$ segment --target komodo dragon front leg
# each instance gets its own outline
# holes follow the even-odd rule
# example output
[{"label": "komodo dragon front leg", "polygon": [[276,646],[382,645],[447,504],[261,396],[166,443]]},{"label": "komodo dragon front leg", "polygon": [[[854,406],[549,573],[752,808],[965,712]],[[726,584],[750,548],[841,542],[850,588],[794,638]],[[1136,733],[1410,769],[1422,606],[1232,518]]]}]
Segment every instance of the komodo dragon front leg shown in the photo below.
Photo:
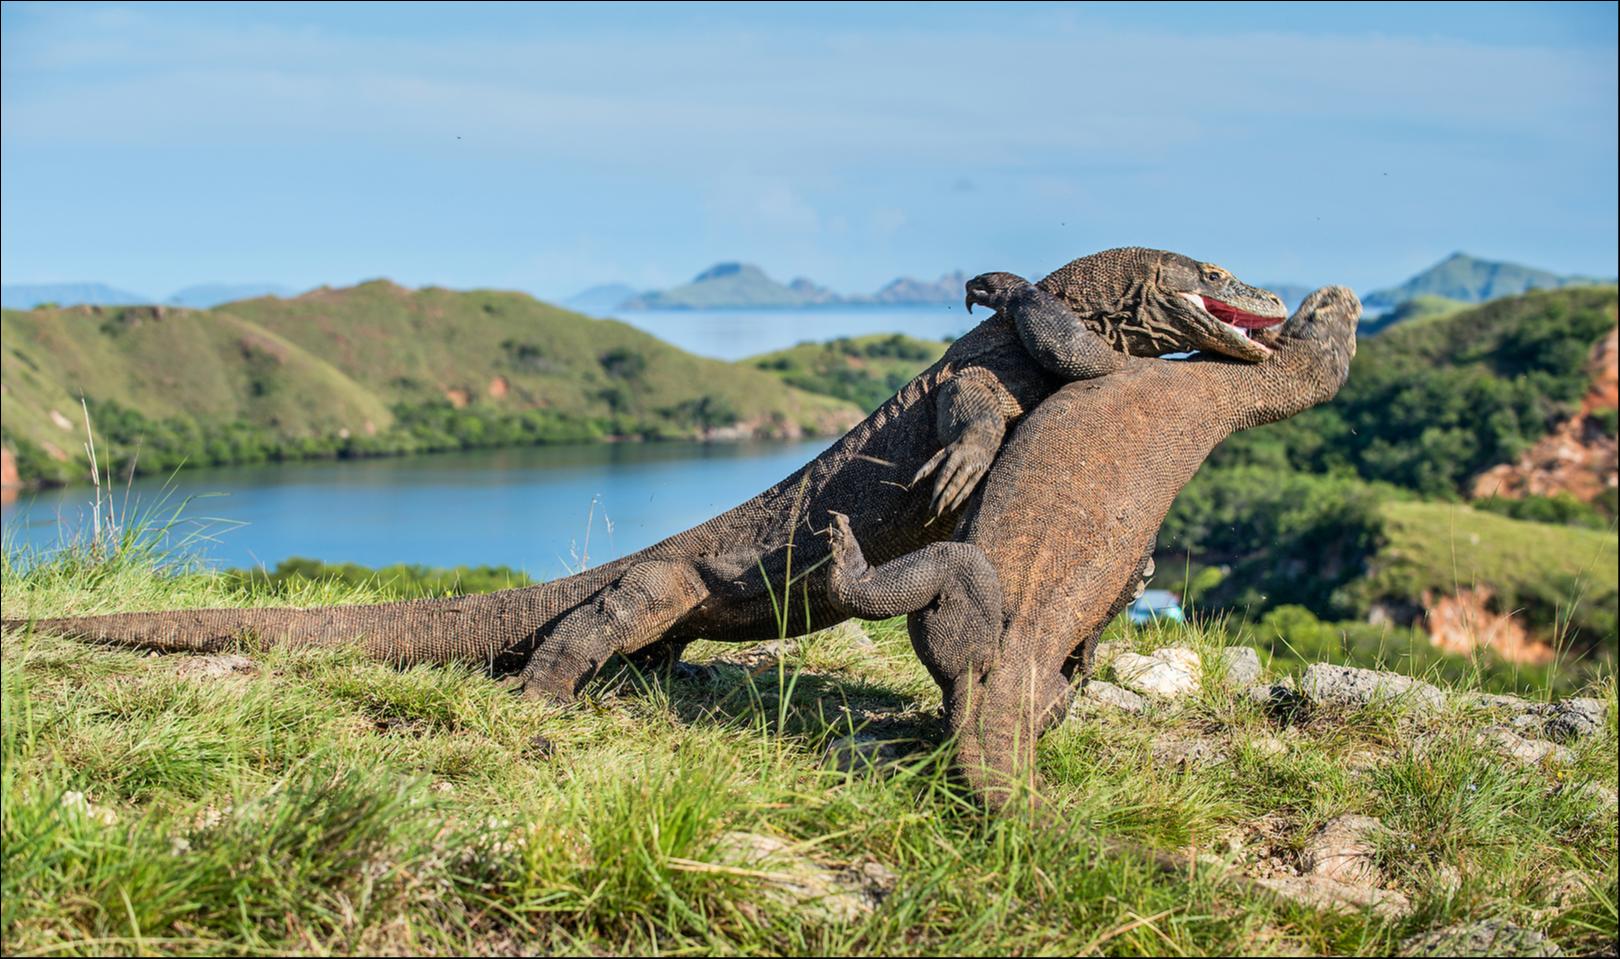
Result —
[{"label": "komodo dragon front leg", "polygon": [[[937,473],[931,507],[937,516],[961,508],[988,470],[1005,437],[1008,425],[1025,412],[1001,378],[983,368],[969,368],[942,386],[936,397],[936,436],[942,448],[920,468],[911,481],[913,485]],[[1003,271],[979,275],[966,283],[966,307],[969,313],[976,304],[1010,316],[1021,343],[1036,365],[1062,381],[1089,379],[1110,373],[1121,367],[1126,356],[1057,300],[1042,295],[1023,278]]]}]

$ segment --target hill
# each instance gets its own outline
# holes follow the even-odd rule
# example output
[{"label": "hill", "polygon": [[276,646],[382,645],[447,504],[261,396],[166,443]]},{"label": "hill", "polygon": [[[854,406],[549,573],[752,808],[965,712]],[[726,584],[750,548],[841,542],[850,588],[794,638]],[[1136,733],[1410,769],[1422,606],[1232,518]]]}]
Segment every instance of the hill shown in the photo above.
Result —
[{"label": "hill", "polygon": [[54,304],[64,306],[84,304],[97,305],[142,304],[155,302],[153,298],[99,283],[86,282],[55,284],[8,284],[0,287],[0,308],[28,310],[44,304]]},{"label": "hill", "polygon": [[176,292],[164,301],[167,305],[187,307],[194,309],[206,309],[235,301],[268,296],[284,297],[293,295],[294,291],[284,286],[271,283],[241,283],[237,284],[205,284],[190,286]]},{"label": "hill", "polygon": [[802,278],[785,285],[769,277],[759,267],[749,264],[728,262],[717,264],[700,273],[689,283],[663,291],[654,291],[631,297],[620,306],[625,309],[706,309],[740,307],[776,308],[809,306],[837,302],[838,296]]},{"label": "hill", "polygon": [[789,385],[811,392],[850,401],[870,412],[892,396],[921,370],[936,361],[944,352],[947,344],[895,334],[878,334],[853,338],[841,338],[821,343],[807,343],[745,360],[741,363],[774,375]]},{"label": "hill", "polygon": [[1573,286],[1614,284],[1616,280],[1573,275],[1565,275],[1512,263],[1481,259],[1457,252],[1395,287],[1374,291],[1362,297],[1366,311],[1371,314],[1393,309],[1419,295],[1437,296],[1466,303],[1478,303],[1535,289],[1555,289]]},{"label": "hill", "polygon": [[[735,308],[792,308],[833,305],[918,305],[944,303],[956,304],[962,302],[965,274],[958,270],[931,282],[905,277],[896,278],[872,294],[842,295],[801,277],[784,284],[768,276],[760,267],[745,263],[727,262],[708,268],[686,284],[666,290],[624,296],[598,309],[712,309]],[[592,302],[603,302],[626,286],[614,285],[590,290],[568,302],[572,305],[589,295]]]},{"label": "hill", "polygon": [[4,312],[0,375],[5,397],[4,438],[26,482],[62,482],[83,439],[78,397],[86,397],[97,428],[121,464],[139,443],[142,471],[164,471],[184,461],[194,465],[327,455],[359,455],[626,436],[731,438],[841,432],[858,417],[853,405],[784,386],[764,372],[690,355],[619,322],[585,318],[516,293],[493,291],[406,290],[385,280],[343,289],[322,288],[292,299],[259,298],[206,311],[162,307],[80,308]]}]

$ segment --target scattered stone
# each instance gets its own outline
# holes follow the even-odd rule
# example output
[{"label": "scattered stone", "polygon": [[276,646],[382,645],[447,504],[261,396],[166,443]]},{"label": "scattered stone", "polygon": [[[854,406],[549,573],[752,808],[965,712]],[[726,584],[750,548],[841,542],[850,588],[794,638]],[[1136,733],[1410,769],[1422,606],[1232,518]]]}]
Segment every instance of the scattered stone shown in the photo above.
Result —
[{"label": "scattered stone", "polygon": [[1099,671],[1109,667],[1120,654],[1131,651],[1129,644],[1121,641],[1109,641],[1098,643],[1094,651],[1092,667],[1094,671]]},{"label": "scattered stone", "polygon": [[864,651],[877,651],[877,644],[864,629],[855,620],[847,620],[825,631],[827,637],[850,647]]},{"label": "scattered stone", "polygon": [[1571,698],[1552,704],[1548,711],[1543,734],[1556,742],[1567,742],[1600,732],[1604,727],[1606,708],[1600,700],[1589,698]]},{"label": "scattered stone", "polygon": [[1597,733],[1604,728],[1606,710],[1603,702],[1590,698],[1572,698],[1549,704],[1532,702],[1513,696],[1474,694],[1469,698],[1477,704],[1510,714],[1507,725],[1519,735],[1540,739],[1548,739],[1558,742],[1567,742]]},{"label": "scattered stone", "polygon": [[62,794],[60,803],[63,808],[77,813],[90,820],[109,826],[116,825],[117,815],[112,809],[91,803],[83,792],[70,790]]},{"label": "scattered stone", "polygon": [[1409,677],[1387,672],[1319,663],[1307,667],[1301,686],[1304,697],[1315,706],[1361,707],[1377,703],[1399,702],[1422,711],[1433,711],[1444,705],[1444,694],[1434,686]]},{"label": "scattered stone", "polygon": [[1479,733],[1478,742],[1491,746],[1503,755],[1529,765],[1539,765],[1550,760],[1556,764],[1569,765],[1574,759],[1572,752],[1566,747],[1549,742],[1524,738],[1508,728],[1496,725]]},{"label": "scattered stone", "polygon": [[798,643],[793,640],[771,640],[746,647],[719,660],[735,665],[752,672],[768,667],[774,668],[779,660],[789,658],[798,652]]},{"label": "scattered stone", "polygon": [[1119,654],[1112,663],[1113,671],[1120,684],[1135,692],[1158,698],[1173,699],[1198,691],[1200,684],[1200,661],[1195,651],[1181,647],[1164,647],[1147,656],[1126,652]]},{"label": "scattered stone", "polygon": [[906,742],[880,738],[868,733],[857,733],[836,738],[828,742],[824,750],[823,765],[847,773],[873,768],[881,769],[895,765],[909,753]]},{"label": "scattered stone", "polygon": [[1480,920],[1457,924],[1410,937],[1401,943],[1396,954],[1402,956],[1526,956],[1551,957],[1563,955],[1562,950],[1542,933],[1498,920]]},{"label": "scattered stone", "polygon": [[1262,669],[1257,652],[1254,648],[1246,646],[1232,646],[1221,649],[1220,657],[1225,667],[1224,685],[1230,689],[1242,689],[1252,686],[1260,679]]},{"label": "scattered stone", "polygon": [[257,672],[257,667],[253,660],[244,656],[231,654],[187,656],[176,666],[175,675],[180,678],[200,681],[220,678],[234,674],[252,674]]},{"label": "scattered stone", "polygon": [[1248,747],[1256,755],[1266,758],[1274,758],[1285,754],[1288,750],[1288,745],[1277,737],[1268,735],[1256,737],[1248,741]]},{"label": "scattered stone", "polygon": [[1280,876],[1255,879],[1255,883],[1283,898],[1322,910],[1340,912],[1350,912],[1367,909],[1384,918],[1401,918],[1412,909],[1409,900],[1398,892],[1344,883],[1321,876],[1306,876]]},{"label": "scattered stone", "polygon": [[1304,850],[1303,867],[1308,873],[1345,883],[1370,885],[1378,883],[1381,878],[1375,859],[1377,836],[1385,830],[1377,819],[1362,815],[1346,814],[1329,821],[1314,835]]},{"label": "scattered stone", "polygon": [[1161,766],[1191,768],[1220,764],[1228,759],[1227,747],[1219,741],[1203,738],[1185,739],[1165,738],[1154,742],[1151,751],[1155,764]]},{"label": "scattered stone", "polygon": [[547,737],[542,734],[535,734],[526,742],[525,753],[528,757],[542,761],[550,760],[555,755],[555,747],[553,742]]},{"label": "scattered stone", "polygon": [[743,832],[727,832],[717,843],[716,852],[720,857],[745,868],[750,878],[760,881],[766,897],[791,906],[819,912],[824,918],[847,922],[856,921],[871,913],[894,887],[896,880],[894,873],[879,863],[870,862],[840,869],[829,867],[794,852],[791,844],[775,837]]},{"label": "scattered stone", "polygon": [[1099,680],[1089,680],[1081,690],[1075,705],[1093,704],[1110,707],[1134,714],[1141,714],[1147,709],[1148,703],[1142,696],[1111,683]]}]

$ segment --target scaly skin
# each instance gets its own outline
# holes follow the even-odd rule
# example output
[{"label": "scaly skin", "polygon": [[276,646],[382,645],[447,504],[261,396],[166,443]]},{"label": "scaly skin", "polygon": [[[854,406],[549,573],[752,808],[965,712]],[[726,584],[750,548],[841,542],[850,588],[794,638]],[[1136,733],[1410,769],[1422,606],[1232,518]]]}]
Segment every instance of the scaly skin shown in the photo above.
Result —
[{"label": "scaly skin", "polygon": [[[1360,304],[1349,290],[1331,286],[1313,293],[1277,334],[1265,361],[1248,366],[1221,359],[1174,361],[1136,358],[1105,379],[1066,384],[1022,421],[998,458],[953,540],[871,567],[857,540],[860,531],[837,516],[829,532],[834,552],[828,587],[837,600],[863,617],[880,618],[907,612],[914,648],[944,692],[948,729],[957,741],[957,769],[993,807],[1034,782],[1033,750],[1039,735],[1064,714],[1075,675],[1087,676],[1097,636],[1137,593],[1160,526],[1175,497],[1217,444],[1233,432],[1285,418],[1334,397],[1348,374]],[[1060,307],[1042,291],[1026,286],[1014,298],[1020,310]]]},{"label": "scaly skin", "polygon": [[[832,511],[845,513],[878,563],[901,556],[951,535],[961,503],[999,446],[1008,424],[1046,397],[1066,379],[1109,372],[1126,361],[1119,349],[1185,350],[1205,341],[1211,317],[1191,297],[1216,296],[1252,313],[1283,312],[1276,296],[1238,283],[1222,271],[1172,253],[1127,248],[1082,258],[1053,274],[1052,286],[1071,304],[1092,305],[1089,313],[1020,311],[1016,319],[994,316],[951,345],[945,356],[809,464],[741,506],[632,555],[560,581],[478,596],[320,609],[224,609],[134,613],[37,621],[36,628],[104,643],[170,651],[215,649],[235,644],[329,645],[359,641],[374,658],[401,664],[454,661],[485,663],[497,674],[520,670],[513,683],[526,695],[569,700],[614,653],[673,658],[694,638],[748,642],[813,631],[847,619],[851,612],[826,590],[827,541],[818,528]],[[969,299],[996,305],[1004,284],[987,281],[970,286]],[[932,463],[942,469],[935,497],[911,481]]]}]

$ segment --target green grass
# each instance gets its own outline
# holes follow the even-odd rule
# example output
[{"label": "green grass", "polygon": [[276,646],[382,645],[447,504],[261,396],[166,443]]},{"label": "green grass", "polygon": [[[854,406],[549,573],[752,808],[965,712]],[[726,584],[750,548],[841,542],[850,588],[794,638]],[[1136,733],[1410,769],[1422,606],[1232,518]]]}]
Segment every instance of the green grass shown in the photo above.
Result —
[{"label": "green grass", "polygon": [[[1600,950],[1616,936],[1615,819],[1580,788],[1616,788],[1615,689],[1612,677],[1592,690],[1609,704],[1608,731],[1578,744],[1569,766],[1506,767],[1471,738],[1481,720],[1462,701],[1433,721],[1382,707],[1280,725],[1243,697],[1215,690],[1141,716],[1090,714],[1049,734],[1039,755],[1056,815],[1048,824],[985,817],[953,789],[927,736],[938,695],[912,654],[901,621],[867,625],[875,649],[838,630],[799,643],[777,663],[735,647],[699,643],[689,657],[717,663],[707,682],[604,676],[578,705],[560,709],[513,699],[482,676],[459,668],[390,669],[343,650],[256,653],[252,671],[204,679],[183,674],[193,657],[154,657],[11,632],[1,646],[2,939],[6,953],[698,953],[1385,954],[1407,934],[1462,919],[1499,917],[1543,930],[1571,953]],[[1407,920],[1323,913],[1231,890],[1211,875],[1169,876],[1095,846],[1098,835],[1211,853],[1235,863],[1294,855],[1316,825],[1348,811],[1371,813],[1392,826],[1384,872],[1416,905]],[[280,602],[331,603],[389,599],[403,586],[290,580],[272,588],[210,573],[162,570],[160,555],[133,549],[67,554],[22,570],[9,551],[3,569],[5,615]],[[793,864],[739,862],[730,833],[775,836],[830,869],[880,865],[892,874],[887,896],[870,912],[848,916],[785,896],[770,878]],[[893,771],[834,772],[821,763],[826,743],[858,729],[915,744]],[[1231,751],[1229,762],[1193,770],[1154,762],[1158,742],[1201,736]],[[1129,631],[1140,648],[1174,642],[1212,648],[1232,641],[1223,626]]]}]

